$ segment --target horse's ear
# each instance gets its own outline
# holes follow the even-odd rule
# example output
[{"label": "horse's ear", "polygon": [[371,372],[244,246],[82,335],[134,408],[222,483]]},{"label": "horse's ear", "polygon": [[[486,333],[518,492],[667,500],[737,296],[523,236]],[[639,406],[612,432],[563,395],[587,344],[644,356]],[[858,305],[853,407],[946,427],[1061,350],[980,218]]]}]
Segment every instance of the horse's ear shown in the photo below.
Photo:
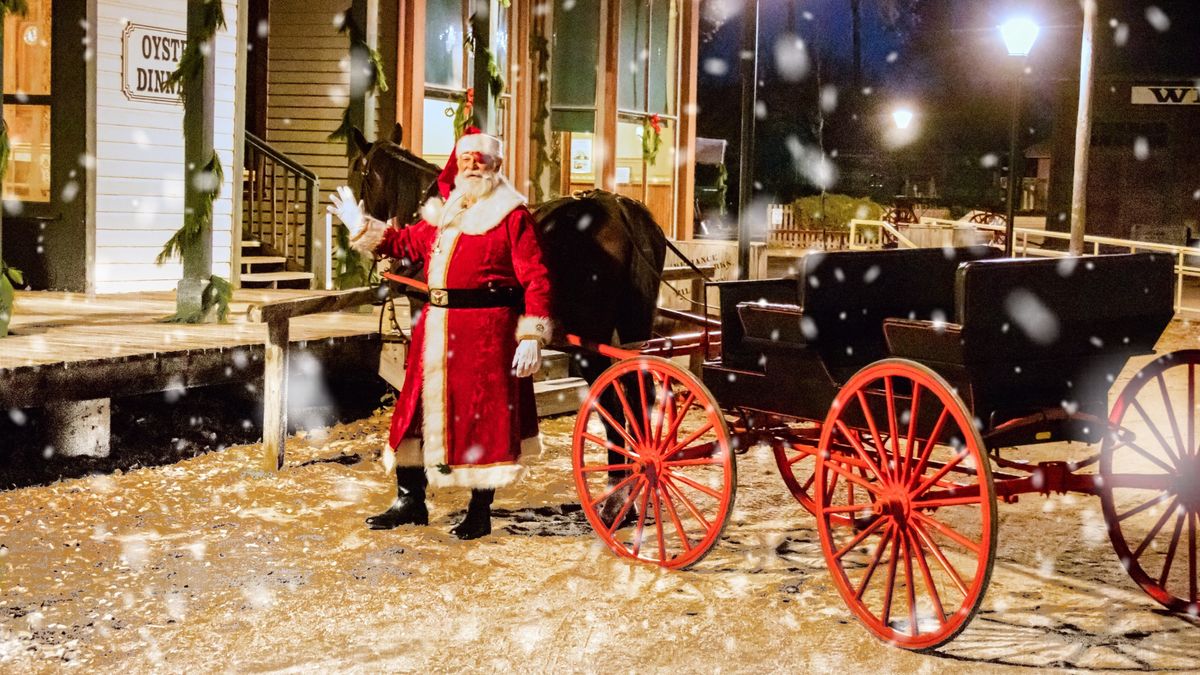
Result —
[{"label": "horse's ear", "polygon": [[390,137],[391,142],[397,145],[402,145],[403,141],[403,126],[398,121],[395,125]]},{"label": "horse's ear", "polygon": [[356,127],[352,127],[351,132],[351,139],[361,156],[366,156],[370,149],[371,145],[360,130]]}]

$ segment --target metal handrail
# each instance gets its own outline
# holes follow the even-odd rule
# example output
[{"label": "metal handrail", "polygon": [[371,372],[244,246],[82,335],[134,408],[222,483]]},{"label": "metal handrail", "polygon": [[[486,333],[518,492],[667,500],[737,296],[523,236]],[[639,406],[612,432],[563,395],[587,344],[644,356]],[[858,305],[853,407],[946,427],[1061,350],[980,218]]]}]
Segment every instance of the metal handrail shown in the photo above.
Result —
[{"label": "metal handrail", "polygon": [[313,180],[318,180],[317,174],[310,169],[290,158],[285,154],[261,138],[247,131],[245,133],[246,141],[257,149],[281,164],[293,171],[300,174],[304,177]]},{"label": "metal handrail", "polygon": [[258,241],[271,253],[285,258],[287,270],[313,272],[317,277],[315,281],[318,288],[325,287],[322,259],[329,253],[326,230],[318,225],[317,210],[320,192],[317,174],[253,134],[245,133],[245,170],[246,178],[243,194],[244,206],[243,230],[245,236]]}]

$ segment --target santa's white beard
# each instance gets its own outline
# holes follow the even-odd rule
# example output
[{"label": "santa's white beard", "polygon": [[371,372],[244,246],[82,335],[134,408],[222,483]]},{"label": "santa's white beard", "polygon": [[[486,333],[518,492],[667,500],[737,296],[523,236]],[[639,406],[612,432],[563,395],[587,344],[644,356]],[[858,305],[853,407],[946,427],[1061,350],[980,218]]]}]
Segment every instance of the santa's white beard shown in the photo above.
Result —
[{"label": "santa's white beard", "polygon": [[485,197],[493,191],[499,182],[498,175],[492,171],[478,176],[459,176],[455,183],[455,188],[450,197],[450,201],[461,199],[468,203],[473,203]]}]

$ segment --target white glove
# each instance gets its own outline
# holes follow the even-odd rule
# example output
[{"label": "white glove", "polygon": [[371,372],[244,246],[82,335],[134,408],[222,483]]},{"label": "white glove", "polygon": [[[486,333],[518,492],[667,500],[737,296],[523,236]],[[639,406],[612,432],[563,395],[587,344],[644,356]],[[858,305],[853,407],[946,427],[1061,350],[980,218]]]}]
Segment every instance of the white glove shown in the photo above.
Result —
[{"label": "white glove", "polygon": [[512,364],[514,374],[518,377],[529,377],[536,373],[540,368],[541,363],[540,344],[537,339],[526,339],[520,341],[515,352]]},{"label": "white glove", "polygon": [[356,201],[352,191],[349,186],[340,186],[335,193],[330,194],[331,205],[327,206],[327,211],[339,218],[349,231],[351,240],[355,238],[361,233],[365,220],[363,216],[363,204],[361,200]]}]

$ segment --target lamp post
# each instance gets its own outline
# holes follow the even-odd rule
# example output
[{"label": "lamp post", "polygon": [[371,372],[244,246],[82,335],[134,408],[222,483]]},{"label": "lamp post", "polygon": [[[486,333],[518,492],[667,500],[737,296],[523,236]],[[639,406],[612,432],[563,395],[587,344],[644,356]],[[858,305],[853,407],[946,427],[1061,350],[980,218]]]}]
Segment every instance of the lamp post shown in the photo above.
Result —
[{"label": "lamp post", "polygon": [[750,0],[743,11],[740,62],[741,88],[741,127],[739,151],[739,187],[737,241],[738,280],[749,279],[750,223],[750,210],[753,197],[755,129],[757,100],[757,58],[759,35],[759,0]]},{"label": "lamp post", "polygon": [[1022,67],[1040,31],[1039,26],[1026,16],[1007,20],[999,29],[1009,55],[1020,58],[1015,79],[1012,101],[1006,222],[1005,255],[1010,258],[1013,254],[1016,186],[1018,179],[1018,141],[1021,105],[1021,89]]}]

